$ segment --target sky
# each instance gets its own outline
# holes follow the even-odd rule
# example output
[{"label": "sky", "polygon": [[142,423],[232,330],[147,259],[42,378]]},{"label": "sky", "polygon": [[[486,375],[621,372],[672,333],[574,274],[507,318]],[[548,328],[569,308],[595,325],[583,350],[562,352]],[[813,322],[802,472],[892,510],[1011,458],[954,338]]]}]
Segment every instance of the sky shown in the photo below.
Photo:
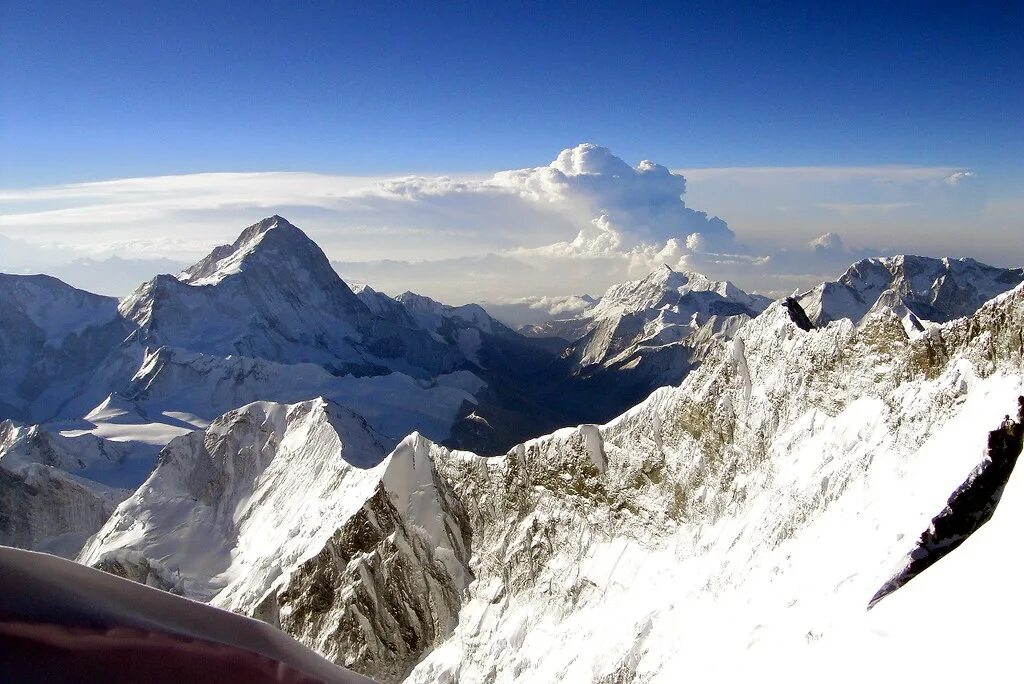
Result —
[{"label": "sky", "polygon": [[[842,271],[843,258],[904,251],[970,256],[1007,266],[1024,263],[1021,217],[1024,213],[1024,4],[1015,3],[791,3],[534,3],[30,2],[0,1],[0,269],[42,270],[119,295],[131,281],[194,259],[266,214],[281,213],[315,237],[345,276],[387,289],[417,287],[438,297],[487,299],[602,291],[614,278],[631,277],[660,258],[738,280],[744,287],[778,293]],[[533,187],[563,152],[587,141],[631,170],[590,158],[583,171]],[[671,178],[637,169],[645,159],[672,171]],[[712,221],[701,227],[689,211],[720,217],[728,236]],[[116,278],[100,264],[118,257]],[[532,269],[528,287],[518,268]]]}]

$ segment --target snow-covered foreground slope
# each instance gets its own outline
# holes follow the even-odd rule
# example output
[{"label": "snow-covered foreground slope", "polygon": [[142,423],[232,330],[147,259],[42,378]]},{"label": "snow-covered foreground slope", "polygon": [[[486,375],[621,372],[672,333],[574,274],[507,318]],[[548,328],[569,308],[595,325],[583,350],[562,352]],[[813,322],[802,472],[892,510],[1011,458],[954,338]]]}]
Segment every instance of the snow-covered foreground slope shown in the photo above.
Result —
[{"label": "snow-covered foreground slope", "polygon": [[[879,671],[872,652],[899,655],[921,671],[920,651],[900,654],[895,644],[919,643],[914,616],[894,612],[902,593],[919,591],[928,575],[960,554],[950,555],[867,614],[868,601],[905,563],[906,555],[951,494],[983,459],[988,436],[1024,395],[1024,290],[1020,287],[984,305],[976,314],[909,338],[898,315],[879,309],[857,326],[847,320],[805,330],[793,322],[796,304],[775,303],[718,349],[677,388],[666,388],[606,426],[581,426],[525,443],[499,458],[448,450],[413,435],[371,472],[352,498],[300,552],[285,555],[296,562],[267,583],[267,574],[244,579],[214,602],[268,620],[336,661],[385,681],[446,682],[558,681],[677,681],[705,676],[733,678],[772,667],[805,679],[815,672],[809,664],[851,663],[850,672]],[[900,632],[875,632],[876,613],[903,625]],[[142,506],[131,518],[152,521],[160,506]],[[133,545],[131,536],[105,545],[107,554]],[[1016,495],[1013,479],[1003,501]]]},{"label": "snow-covered foreground slope", "polygon": [[[777,304],[739,334],[731,353],[693,373],[679,389],[660,391],[644,404],[597,432],[569,433],[533,443],[484,469],[450,457],[455,489],[466,494],[472,528],[474,577],[454,635],[415,668],[409,681],[668,681],[785,671],[822,661],[816,643],[842,635],[850,644],[870,641],[864,618],[868,600],[899,567],[917,536],[983,456],[988,434],[1024,393],[1020,342],[1024,295],[1020,291],[919,343],[908,342],[896,317],[883,315],[859,330],[844,321],[822,330],[800,331]],[[519,484],[514,495],[498,496],[510,479]],[[869,656],[850,647],[843,662]]]},{"label": "snow-covered foreground slope", "polygon": [[0,671],[5,682],[47,681],[143,681],[152,683],[205,682],[292,683],[369,684],[369,680],[334,666],[276,630],[246,618],[132,583],[49,555],[0,547],[0,575],[5,589],[0,595]]},{"label": "snow-covered foreground slope", "polygon": [[[336,561],[370,544],[387,547],[390,558],[362,566],[355,574],[361,579],[373,577],[382,584],[382,596],[396,609],[392,619],[375,625],[386,646],[376,643],[366,648],[388,649],[378,669],[363,667],[371,674],[393,680],[414,664],[423,650],[448,634],[455,625],[461,595],[468,583],[469,542],[461,533],[467,529],[464,510],[432,467],[430,443],[416,434],[405,440],[386,459],[384,442],[356,415],[321,399],[289,406],[265,403],[250,405],[219,418],[207,430],[176,439],[162,451],[156,471],[133,496],[124,502],[82,552],[79,561],[121,576],[273,622],[295,620],[312,641],[324,629],[328,635],[318,641],[318,650],[337,658],[364,643],[358,632],[337,631],[329,624],[307,623],[292,612],[287,591],[295,591],[293,582],[313,582],[301,591],[301,601],[316,600],[320,580],[298,572],[314,558]],[[346,581],[344,568],[338,568],[337,581]]]}]

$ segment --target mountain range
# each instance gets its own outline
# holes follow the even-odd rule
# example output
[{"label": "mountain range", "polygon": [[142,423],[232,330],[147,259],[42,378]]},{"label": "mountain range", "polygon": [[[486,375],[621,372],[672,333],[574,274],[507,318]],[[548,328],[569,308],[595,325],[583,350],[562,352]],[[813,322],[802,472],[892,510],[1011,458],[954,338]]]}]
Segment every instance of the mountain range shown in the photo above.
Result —
[{"label": "mountain range", "polygon": [[[1024,376],[1024,269],[996,269],[970,260],[901,256],[862,260],[834,282],[776,301],[703,276],[662,267],[641,279],[616,285],[575,317],[514,331],[476,305],[449,306],[409,291],[396,297],[342,281],[314,241],[276,215],[257,223],[180,274],[157,276],[120,301],[83,292],[46,276],[0,276],[0,543],[58,553],[119,576],[269,622],[338,664],[381,681],[672,681],[716,674],[726,660],[734,668],[782,667],[809,652],[852,662],[884,641],[885,624],[928,630],[908,612],[931,564],[968,539],[1018,487],[1010,477],[1020,446]],[[927,594],[939,603],[943,592],[970,590],[943,585]],[[922,635],[903,632],[891,638],[916,645]]]}]

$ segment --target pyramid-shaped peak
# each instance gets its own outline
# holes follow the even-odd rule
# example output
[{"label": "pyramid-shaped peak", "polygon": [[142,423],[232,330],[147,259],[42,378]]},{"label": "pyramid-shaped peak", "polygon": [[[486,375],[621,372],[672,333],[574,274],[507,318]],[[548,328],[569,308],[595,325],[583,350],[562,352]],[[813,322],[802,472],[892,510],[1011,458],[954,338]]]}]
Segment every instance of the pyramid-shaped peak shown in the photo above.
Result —
[{"label": "pyramid-shaped peak", "polygon": [[243,249],[248,246],[256,247],[272,237],[275,242],[282,243],[293,241],[300,243],[311,242],[310,238],[300,229],[279,215],[272,215],[244,229],[234,243],[230,246],[235,250]]},{"label": "pyramid-shaped peak", "polygon": [[678,275],[684,275],[671,268],[668,264],[662,264],[655,268],[647,277],[648,280],[666,281]]},{"label": "pyramid-shaped peak", "polygon": [[244,229],[233,243],[217,247],[207,256],[180,274],[179,280],[191,285],[209,285],[218,283],[226,277],[240,273],[252,266],[261,264],[280,270],[304,270],[313,273],[334,274],[329,261],[320,248],[300,229],[279,215],[272,215]]},{"label": "pyramid-shaped peak", "polygon": [[667,264],[663,264],[657,267],[641,280],[640,283],[671,290],[682,288],[702,290],[715,288],[721,284],[698,272],[681,269],[674,269]]}]

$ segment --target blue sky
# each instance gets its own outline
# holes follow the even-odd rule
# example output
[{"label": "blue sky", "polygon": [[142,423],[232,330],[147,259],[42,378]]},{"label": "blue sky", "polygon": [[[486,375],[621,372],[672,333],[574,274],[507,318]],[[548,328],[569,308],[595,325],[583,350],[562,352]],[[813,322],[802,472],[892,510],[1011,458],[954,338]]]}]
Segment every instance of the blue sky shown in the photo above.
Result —
[{"label": "blue sky", "polygon": [[[901,253],[965,256],[1008,267],[1024,263],[1024,124],[1024,3],[762,3],[643,3],[65,2],[0,2],[0,271],[56,273],[80,285],[122,295],[144,277],[195,259],[266,215],[284,214],[317,239],[345,276],[396,292],[409,288],[450,301],[599,291],[662,262],[736,280],[741,286],[779,293],[834,277],[862,256]],[[691,209],[722,217],[728,230],[704,223]],[[111,256],[123,259],[112,269],[92,265]],[[115,274],[115,279],[74,280],[88,273]]]},{"label": "blue sky", "polygon": [[1024,146],[1020,115],[1024,101],[1024,12],[1020,3],[862,3],[840,10],[827,3],[764,3],[753,9],[746,3],[590,3],[583,11],[574,3],[368,3],[326,2],[27,3],[5,0],[0,11],[3,90],[0,182],[7,187],[196,171],[293,170],[354,174],[473,171],[530,166],[581,140],[595,140],[627,159],[654,158],[670,166],[758,166],[883,164],[948,164],[983,169],[996,179],[1015,177]]}]

